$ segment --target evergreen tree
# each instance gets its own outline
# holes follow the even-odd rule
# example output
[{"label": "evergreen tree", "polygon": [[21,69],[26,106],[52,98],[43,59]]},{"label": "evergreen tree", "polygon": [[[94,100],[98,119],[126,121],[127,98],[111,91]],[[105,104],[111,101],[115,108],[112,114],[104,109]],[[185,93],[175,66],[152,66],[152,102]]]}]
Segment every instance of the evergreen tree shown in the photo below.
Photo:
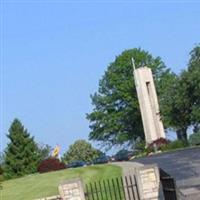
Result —
[{"label": "evergreen tree", "polygon": [[36,172],[36,171],[40,156],[38,150],[38,148],[35,142],[33,137],[31,137],[27,130],[26,130],[22,124],[18,119],[14,119],[14,120],[9,129],[9,134],[6,136],[9,138],[10,142],[7,147],[5,153],[5,169],[4,173],[5,177],[9,178],[16,177]]}]

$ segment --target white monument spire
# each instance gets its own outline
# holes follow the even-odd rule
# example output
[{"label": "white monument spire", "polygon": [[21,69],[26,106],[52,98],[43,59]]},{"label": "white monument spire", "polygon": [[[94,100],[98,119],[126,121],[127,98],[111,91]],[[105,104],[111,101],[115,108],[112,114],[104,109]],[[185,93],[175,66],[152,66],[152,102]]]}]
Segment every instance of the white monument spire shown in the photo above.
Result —
[{"label": "white monument spire", "polygon": [[145,135],[146,143],[148,144],[160,138],[166,138],[165,134],[162,121],[160,115],[159,106],[155,87],[151,69],[147,67],[141,67],[136,69],[135,66],[134,59],[132,59],[133,67],[134,71],[133,71],[135,82],[139,103],[142,119]]},{"label": "white monument spire", "polygon": [[135,69],[135,62],[134,58],[130,59],[132,60],[133,69],[135,72],[136,67]]}]

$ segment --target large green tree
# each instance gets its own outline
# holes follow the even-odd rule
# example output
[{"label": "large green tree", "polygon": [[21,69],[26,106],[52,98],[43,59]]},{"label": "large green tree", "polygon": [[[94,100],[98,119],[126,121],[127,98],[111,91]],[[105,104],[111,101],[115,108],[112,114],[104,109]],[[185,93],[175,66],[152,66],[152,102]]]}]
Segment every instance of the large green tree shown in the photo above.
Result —
[{"label": "large green tree", "polygon": [[161,105],[161,110],[164,116],[164,121],[167,127],[171,128],[176,131],[178,139],[182,140],[187,141],[187,131],[190,126],[194,126],[194,132],[197,132],[199,130],[200,120],[200,61],[200,47],[196,46],[190,53],[190,59],[188,64],[188,68],[184,70],[178,75],[171,76],[165,80],[163,78],[163,88],[161,89],[162,93],[160,101]]},{"label": "large green tree", "polygon": [[145,65],[151,68],[153,73],[158,93],[162,94],[161,89],[159,89],[159,84],[163,78],[171,75],[171,72],[167,69],[165,65],[159,57],[153,57],[150,53],[139,48],[133,48],[135,49],[126,50],[120,55],[115,58],[114,62],[110,63],[102,78],[99,82],[99,87],[98,92],[91,96],[93,106],[94,106],[92,113],[87,114],[87,118],[90,122],[90,127],[91,131],[89,137],[92,141],[93,140],[99,141],[106,145],[113,145],[122,144],[129,141],[132,145],[134,140],[138,138],[144,139],[144,133],[141,118],[138,101],[134,80],[133,73],[133,69],[131,59],[134,58],[136,67],[140,67]]},{"label": "large green tree", "polygon": [[76,160],[89,161],[91,161],[100,155],[101,153],[100,151],[92,147],[92,145],[88,142],[84,140],[77,140],[74,144],[70,145],[69,149],[63,156],[63,160],[69,162]]},{"label": "large green tree", "polygon": [[186,76],[186,82],[187,86],[186,88],[186,92],[191,105],[191,123],[194,127],[194,132],[199,132],[200,130],[200,45],[198,45],[191,51],[190,56],[190,58],[188,66],[188,68]]},{"label": "large green tree", "polygon": [[177,136],[178,139],[183,140],[187,140],[187,130],[190,125],[190,115],[191,111],[189,99],[188,100],[187,95],[185,92],[185,88],[184,73],[182,73],[181,76],[173,75],[175,76],[168,79],[169,80],[164,83],[168,85],[163,89],[162,99],[161,97],[160,103],[161,111],[164,117],[164,123],[168,129],[169,128],[170,128],[176,132]]},{"label": "large green tree", "polygon": [[40,159],[40,155],[39,154],[37,145],[35,142],[33,137],[31,137],[27,130],[24,127],[21,122],[17,119],[15,119],[12,123],[9,129],[9,132],[7,136],[9,138],[10,142],[7,147],[5,151],[5,161],[4,174],[7,178],[16,177],[36,172],[37,166]]}]

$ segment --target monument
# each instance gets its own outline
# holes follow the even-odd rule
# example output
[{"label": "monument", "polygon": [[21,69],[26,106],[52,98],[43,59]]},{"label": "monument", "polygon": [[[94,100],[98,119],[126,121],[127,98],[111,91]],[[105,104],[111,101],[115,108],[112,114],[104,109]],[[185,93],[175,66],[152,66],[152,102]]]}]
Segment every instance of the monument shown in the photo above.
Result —
[{"label": "monument", "polygon": [[158,101],[155,87],[152,72],[150,68],[146,67],[135,68],[134,60],[132,60],[134,71],[133,73],[134,75],[135,82],[139,103],[142,119],[145,136],[146,142],[148,144],[160,138],[166,138],[163,125],[160,114]]}]

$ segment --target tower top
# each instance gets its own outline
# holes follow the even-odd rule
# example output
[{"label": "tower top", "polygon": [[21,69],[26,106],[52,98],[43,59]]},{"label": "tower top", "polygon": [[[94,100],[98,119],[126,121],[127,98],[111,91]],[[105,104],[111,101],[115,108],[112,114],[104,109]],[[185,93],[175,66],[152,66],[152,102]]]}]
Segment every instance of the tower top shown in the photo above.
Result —
[{"label": "tower top", "polygon": [[135,67],[135,61],[133,57],[132,58],[131,60],[132,62],[134,72],[136,68]]}]

